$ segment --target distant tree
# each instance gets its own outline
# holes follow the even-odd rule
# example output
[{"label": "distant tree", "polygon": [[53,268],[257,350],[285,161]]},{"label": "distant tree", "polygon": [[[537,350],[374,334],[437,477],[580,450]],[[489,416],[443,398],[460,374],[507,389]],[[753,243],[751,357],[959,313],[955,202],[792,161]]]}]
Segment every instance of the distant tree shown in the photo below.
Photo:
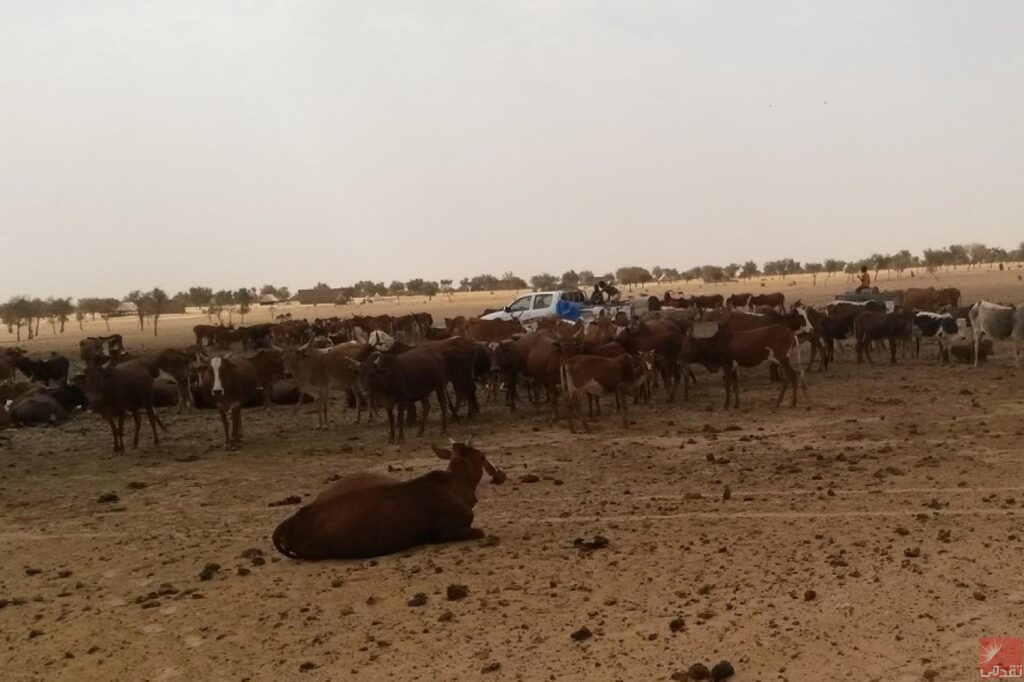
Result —
[{"label": "distant tree", "polygon": [[753,261],[747,261],[742,266],[740,270],[740,277],[748,279],[759,275],[760,271],[757,264]]},{"label": "distant tree", "polygon": [[657,265],[652,267],[650,271],[655,281],[662,281],[665,272],[663,267]]},{"label": "distant tree", "polygon": [[406,292],[406,283],[396,280],[395,280],[390,283],[388,287],[388,291],[389,295],[400,296]]},{"label": "distant tree", "polygon": [[969,267],[974,266],[976,267],[981,264],[991,260],[992,249],[981,243],[973,243],[967,246],[969,262]]},{"label": "distant tree", "polygon": [[897,273],[897,279],[899,279],[906,270],[913,266],[913,257],[909,250],[903,249],[894,254],[890,258],[890,267]]},{"label": "distant tree", "polygon": [[820,263],[806,263],[804,266],[804,272],[812,274],[812,285],[816,287],[816,281],[818,274],[823,271],[823,265]]},{"label": "distant tree", "polygon": [[615,273],[615,279],[620,283],[625,285],[631,290],[634,285],[639,285],[643,286],[652,281],[653,277],[650,271],[645,268],[638,266],[625,266],[617,269]]},{"label": "distant tree", "polygon": [[830,258],[823,261],[823,269],[828,275],[827,279],[832,277],[831,276],[835,273],[843,271],[846,266],[845,261]]},{"label": "distant tree", "polygon": [[719,283],[726,279],[726,276],[722,267],[714,265],[705,265],[701,267],[701,277],[705,283]]},{"label": "distant tree", "polygon": [[124,298],[136,305],[136,313],[139,320],[140,330],[144,330],[144,325],[145,317],[150,313],[151,303],[151,299],[148,292],[144,293],[139,290],[133,290]]},{"label": "distant tree", "polygon": [[580,275],[573,270],[570,270],[563,273],[560,278],[559,287],[566,290],[577,289],[580,284]]},{"label": "distant tree", "polygon": [[406,282],[405,288],[410,295],[418,295],[423,293],[425,281],[421,278],[416,278]]},{"label": "distant tree", "polygon": [[688,282],[701,277],[702,273],[702,268],[698,266],[685,271],[681,272],[681,277],[683,280]]},{"label": "distant tree", "polygon": [[887,270],[891,269],[892,257],[888,255],[877,253],[873,253],[868,259],[869,267],[874,269],[874,276],[877,281],[879,271],[884,269]]},{"label": "distant tree", "polygon": [[662,281],[672,282],[680,280],[680,274],[678,269],[672,268],[663,268]]},{"label": "distant tree", "polygon": [[61,335],[65,330],[65,324],[76,310],[70,298],[54,298],[48,300],[48,313],[55,322],[59,324]]},{"label": "distant tree", "polygon": [[957,265],[967,264],[971,261],[968,252],[968,248],[964,245],[953,244],[949,246],[947,250],[948,256],[948,264],[953,266],[954,271]]},{"label": "distant tree", "polygon": [[75,318],[79,325],[80,331],[84,331],[84,326],[83,321],[84,323],[85,314],[80,311],[76,311]]},{"label": "distant tree", "polygon": [[459,289],[462,291],[471,291],[471,280],[467,277],[463,277],[459,283]]},{"label": "distant tree", "polygon": [[227,310],[229,317],[229,323],[233,322],[232,306],[234,302],[234,292],[227,290],[219,290],[212,295],[212,304],[208,310],[218,317],[218,322],[223,323],[222,313]]},{"label": "distant tree", "polygon": [[730,263],[730,264],[722,268],[725,278],[730,280],[735,279],[741,267],[741,265],[737,263]]},{"label": "distant tree", "polygon": [[949,259],[949,254],[943,249],[925,249],[923,253],[923,260],[926,267],[929,271],[933,271],[946,264]]},{"label": "distant tree", "polygon": [[13,328],[16,334],[16,340],[21,341],[21,329],[24,325],[28,327],[29,338],[32,338],[31,315],[31,300],[26,296],[21,295],[10,298],[4,307],[3,314],[3,320],[9,331]]},{"label": "distant tree", "polygon": [[598,281],[592,271],[588,270],[583,270],[578,273],[578,285],[587,286],[592,286]]},{"label": "distant tree", "polygon": [[469,287],[471,291],[493,291],[499,288],[500,279],[490,274],[482,274],[472,277],[469,281]]},{"label": "distant tree", "polygon": [[213,290],[209,287],[203,287],[191,287],[188,289],[187,296],[190,306],[202,308],[209,306],[213,297]]},{"label": "distant tree", "polygon": [[423,285],[421,293],[431,299],[438,294],[440,290],[440,284],[436,281],[426,281]]},{"label": "distant tree", "polygon": [[557,288],[559,279],[549,273],[543,273],[541,274],[535,275],[530,278],[530,284],[534,291],[551,290]]},{"label": "distant tree", "polygon": [[445,294],[450,295],[453,290],[453,281],[450,277],[446,279],[442,279],[439,281],[441,293]]},{"label": "distant tree", "polygon": [[158,287],[156,287],[146,295],[149,306],[149,312],[152,317],[153,334],[157,337],[158,331],[158,322],[160,317],[167,309],[170,302],[170,299],[165,291]]},{"label": "distant tree", "polygon": [[498,285],[501,288],[507,290],[513,290],[517,293],[521,290],[525,289],[529,286],[525,280],[509,271],[504,273]]}]

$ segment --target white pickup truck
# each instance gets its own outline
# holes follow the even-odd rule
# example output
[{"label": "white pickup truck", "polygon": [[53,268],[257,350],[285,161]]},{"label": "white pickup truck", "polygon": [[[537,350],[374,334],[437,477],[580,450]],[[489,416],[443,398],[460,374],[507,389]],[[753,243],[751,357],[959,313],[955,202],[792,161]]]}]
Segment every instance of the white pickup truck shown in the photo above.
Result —
[{"label": "white pickup truck", "polygon": [[616,303],[607,305],[591,305],[585,293],[578,290],[559,290],[555,291],[532,292],[519,297],[501,310],[482,316],[486,320],[505,320],[518,319],[523,323],[558,314],[557,307],[559,301],[567,301],[576,305],[580,310],[580,319],[585,321],[594,320],[602,309],[606,315],[613,317],[622,311],[630,320],[633,316],[633,304],[629,302]]}]

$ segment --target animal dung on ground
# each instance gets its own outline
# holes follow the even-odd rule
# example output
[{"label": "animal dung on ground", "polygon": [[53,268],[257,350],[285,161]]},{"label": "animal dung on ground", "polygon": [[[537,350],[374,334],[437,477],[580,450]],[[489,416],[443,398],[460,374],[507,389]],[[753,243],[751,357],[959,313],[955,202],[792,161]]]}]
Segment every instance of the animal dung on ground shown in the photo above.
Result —
[{"label": "animal dung on ground", "polygon": [[459,584],[452,584],[447,587],[446,591],[447,601],[455,601],[463,599],[468,596],[469,590],[467,586]]},{"label": "animal dung on ground", "polygon": [[581,642],[591,638],[593,634],[589,628],[584,625],[569,635],[574,641]]},{"label": "animal dung on ground", "polygon": [[735,673],[733,666],[727,661],[721,661],[712,668],[711,673],[711,677],[714,682],[726,679],[733,676]]},{"label": "animal dung on ground", "polygon": [[272,507],[285,506],[293,505],[301,503],[301,497],[299,496],[291,495],[279,500],[268,503],[268,507]]},{"label": "animal dung on ground", "polygon": [[609,540],[605,537],[601,535],[595,535],[592,540],[585,540],[581,538],[576,538],[573,543],[574,546],[585,551],[591,551],[606,548],[609,544]]}]

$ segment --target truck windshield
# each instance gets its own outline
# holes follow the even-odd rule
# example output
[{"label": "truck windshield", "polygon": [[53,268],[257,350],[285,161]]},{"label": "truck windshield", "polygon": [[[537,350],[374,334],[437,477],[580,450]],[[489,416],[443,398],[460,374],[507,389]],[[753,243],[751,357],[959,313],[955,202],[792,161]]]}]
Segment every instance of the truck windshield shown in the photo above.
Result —
[{"label": "truck windshield", "polygon": [[553,294],[541,294],[534,297],[533,310],[542,309],[547,309],[552,305]]},{"label": "truck windshield", "polygon": [[513,302],[508,308],[509,312],[522,312],[530,309],[530,303],[533,295],[522,297]]}]

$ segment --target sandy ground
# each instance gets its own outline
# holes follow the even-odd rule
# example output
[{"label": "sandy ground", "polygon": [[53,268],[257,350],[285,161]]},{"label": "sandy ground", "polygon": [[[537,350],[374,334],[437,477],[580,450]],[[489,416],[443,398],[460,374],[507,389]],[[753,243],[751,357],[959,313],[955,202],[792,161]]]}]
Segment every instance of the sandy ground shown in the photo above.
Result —
[{"label": "sandy ground", "polygon": [[[88,413],[61,428],[0,432],[0,531],[6,548],[0,561],[0,662],[4,680],[522,679],[665,680],[697,663],[732,662],[738,680],[869,680],[975,680],[979,637],[1024,635],[1024,579],[1019,564],[1024,547],[1024,482],[1020,475],[1024,370],[1015,370],[1007,344],[983,370],[933,365],[934,347],[898,366],[856,366],[848,353],[826,373],[810,373],[810,400],[796,409],[771,407],[775,391],[762,370],[741,375],[742,410],[723,411],[720,378],[698,372],[699,388],[689,403],[634,408],[628,432],[611,419],[579,437],[529,407],[514,417],[498,405],[486,405],[481,419],[455,427],[453,435],[469,434],[511,478],[504,486],[482,486],[476,522],[492,539],[423,548],[373,561],[300,563],[277,556],[269,541],[271,530],[297,507],[269,505],[290,495],[312,498],[335,475],[367,469],[411,476],[439,466],[427,445],[444,441],[436,421],[402,448],[387,446],[381,424],[354,426],[351,413],[335,405],[331,430],[316,433],[312,406],[246,412],[246,449],[227,453],[215,413],[164,414],[170,430],[165,444],[114,457],[105,425]],[[1019,300],[1016,273],[980,273],[947,278],[973,296]],[[590,552],[574,549],[573,540],[605,535],[610,546]],[[78,343],[71,330],[60,339],[45,336],[31,349]],[[466,598],[448,602],[445,589],[454,583],[469,588]],[[196,322],[175,321],[165,327],[168,340]],[[594,634],[581,643],[569,636],[584,625]],[[210,562],[221,566],[209,581],[199,577]],[[428,596],[424,607],[406,605],[420,591]]]}]

